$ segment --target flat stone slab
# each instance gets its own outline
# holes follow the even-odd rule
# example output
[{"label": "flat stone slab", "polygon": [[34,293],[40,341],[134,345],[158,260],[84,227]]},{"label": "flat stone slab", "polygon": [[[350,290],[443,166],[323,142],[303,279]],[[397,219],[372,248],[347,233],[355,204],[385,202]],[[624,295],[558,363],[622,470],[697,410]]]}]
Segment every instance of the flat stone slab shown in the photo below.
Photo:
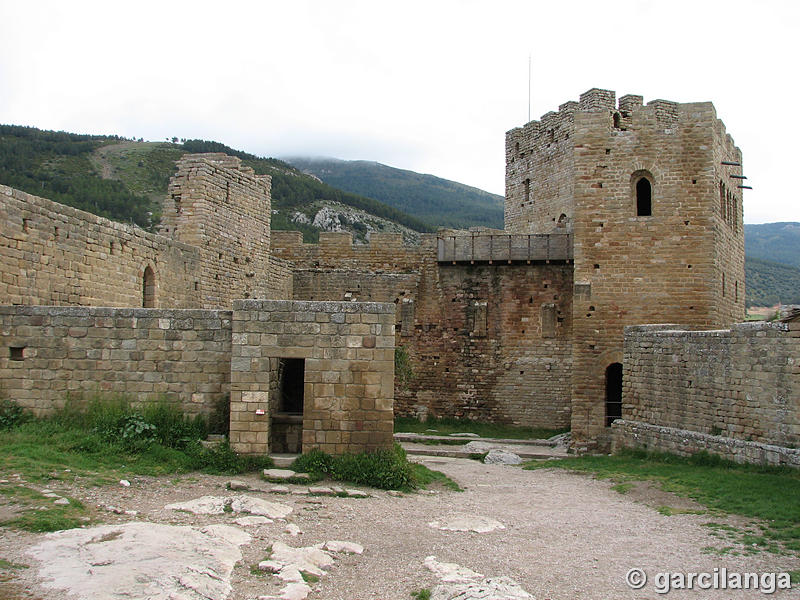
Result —
[{"label": "flat stone slab", "polygon": [[443,584],[436,586],[432,591],[431,600],[525,600],[534,598],[510,578],[504,576],[469,583]]},{"label": "flat stone slab", "polygon": [[289,469],[266,469],[263,471],[263,475],[267,480],[274,481],[288,481],[294,479],[302,479],[309,480],[310,478],[309,473],[299,473]]},{"label": "flat stone slab", "polygon": [[193,599],[224,600],[231,592],[230,580],[234,565],[243,558],[239,547],[250,542],[250,536],[236,528],[225,525],[218,525],[201,528],[140,522],[68,530],[47,534],[43,541],[29,550],[28,554],[40,562],[39,575],[45,579],[44,587],[63,590],[80,598],[124,598],[131,600],[182,598]]},{"label": "flat stone slab", "polygon": [[353,542],[330,540],[324,544],[323,549],[330,552],[337,553],[362,554],[364,549],[361,545]]},{"label": "flat stone slab", "polygon": [[208,515],[223,514],[227,509],[231,512],[262,516],[272,519],[282,519],[292,512],[292,507],[283,504],[267,501],[260,498],[244,495],[230,497],[205,496],[185,502],[169,504],[165,506],[166,510],[182,511],[194,514],[203,514]]},{"label": "flat stone slab", "polygon": [[223,514],[225,509],[225,497],[204,496],[199,498],[183,502],[169,504],[165,506],[166,510],[182,511],[200,515],[206,515]]},{"label": "flat stone slab", "polygon": [[255,526],[265,524],[270,524],[274,522],[272,519],[262,516],[248,516],[246,517],[241,517],[234,520],[234,522],[238,525],[246,527],[249,526]]},{"label": "flat stone slab", "polygon": [[456,583],[460,583],[481,580],[484,576],[465,567],[462,567],[454,563],[446,563],[437,561],[435,556],[427,556],[424,561],[424,565],[440,579],[445,582]]},{"label": "flat stone slab", "polygon": [[308,490],[309,494],[313,495],[317,495],[334,496],[335,494],[334,490],[329,487],[320,486],[316,487],[309,487]]},{"label": "flat stone slab", "polygon": [[498,529],[505,529],[505,526],[497,520],[486,517],[457,513],[458,514],[449,515],[438,521],[427,523],[431,527],[436,528],[441,530],[452,531],[486,533]]}]

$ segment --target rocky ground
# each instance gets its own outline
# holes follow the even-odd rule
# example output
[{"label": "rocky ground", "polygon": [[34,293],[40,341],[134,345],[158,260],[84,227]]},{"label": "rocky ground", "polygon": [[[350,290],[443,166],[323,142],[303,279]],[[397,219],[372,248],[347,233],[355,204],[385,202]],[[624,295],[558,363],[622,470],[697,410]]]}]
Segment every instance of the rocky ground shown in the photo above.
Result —
[{"label": "rocky ground", "polygon": [[[41,535],[0,528],[0,558],[17,566],[3,571],[0,598],[55,600],[82,598],[223,599],[289,598],[330,599],[410,599],[413,591],[431,589],[435,600],[480,598],[593,599],[639,599],[665,597],[655,591],[657,572],[713,572],[716,567],[743,572],[800,570],[798,557],[763,553],[733,556],[746,549],[714,535],[707,521],[743,526],[745,522],[709,514],[661,514],[656,507],[690,510],[702,508],[644,483],[622,496],[607,482],[556,470],[525,471],[508,465],[488,465],[465,459],[414,457],[457,481],[466,491],[456,492],[441,488],[406,495],[368,489],[369,497],[308,496],[308,486],[290,485],[290,493],[278,493],[255,475],[240,478],[239,489],[227,489],[231,478],[201,475],[133,479],[128,486],[87,487],[80,483],[53,482],[54,495],[79,499],[92,509],[93,523],[85,528]],[[674,598],[763,598],[760,591],[675,591],[667,595]],[[642,589],[632,590],[624,580],[631,568],[642,568],[651,578]],[[728,545],[735,548],[722,556],[717,552]],[[790,592],[777,592],[773,597],[793,597]],[[203,497],[201,503],[183,504]],[[1,475],[11,482],[14,474]]]}]

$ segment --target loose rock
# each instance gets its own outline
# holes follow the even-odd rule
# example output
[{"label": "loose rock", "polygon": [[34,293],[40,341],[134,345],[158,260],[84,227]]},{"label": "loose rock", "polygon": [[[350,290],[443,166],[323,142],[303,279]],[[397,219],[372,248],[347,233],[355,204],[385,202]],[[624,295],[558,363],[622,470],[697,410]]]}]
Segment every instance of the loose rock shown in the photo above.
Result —
[{"label": "loose rock", "polygon": [[492,449],[487,454],[483,462],[487,464],[503,464],[514,465],[521,464],[523,461],[518,455],[510,452],[498,449]]}]

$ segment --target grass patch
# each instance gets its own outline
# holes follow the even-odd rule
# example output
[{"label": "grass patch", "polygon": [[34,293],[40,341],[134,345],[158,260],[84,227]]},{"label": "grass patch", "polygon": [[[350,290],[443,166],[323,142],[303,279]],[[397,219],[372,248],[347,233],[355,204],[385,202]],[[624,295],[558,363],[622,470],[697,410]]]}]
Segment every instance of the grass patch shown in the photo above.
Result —
[{"label": "grass patch", "polygon": [[86,508],[80,501],[70,498],[66,498],[70,503],[66,505],[54,505],[55,498],[47,497],[38,491],[22,485],[0,488],[0,493],[9,504],[18,507],[20,515],[0,523],[2,525],[33,532],[47,532],[73,528],[83,525],[87,522]]},{"label": "grass patch", "polygon": [[437,484],[450,490],[458,492],[465,491],[456,482],[441,472],[433,470],[424,465],[414,463],[412,466],[414,477],[418,486],[424,489],[433,484]]},{"label": "grass patch", "polygon": [[430,600],[432,594],[431,590],[427,588],[425,588],[412,592],[411,595],[412,599],[417,600]]},{"label": "grass patch", "polygon": [[175,407],[162,402],[135,409],[125,398],[95,398],[86,402],[68,401],[65,407],[48,419],[33,419],[10,428],[0,436],[0,470],[21,473],[26,479],[45,481],[85,476],[98,486],[138,475],[159,475],[197,471],[221,474],[233,474],[271,467],[273,463],[268,457],[247,457],[236,455],[226,442],[207,450],[199,442],[207,433],[202,419],[184,417]]},{"label": "grass patch", "polygon": [[[394,428],[395,433],[413,433],[437,435],[449,435],[453,433],[474,433],[482,437],[508,439],[546,439],[561,433],[565,433],[569,429],[553,429],[522,427],[501,424],[485,423],[465,419],[443,418],[430,418],[424,421],[409,417],[396,417]],[[466,439],[461,443],[467,443],[470,439]],[[434,428],[435,432],[427,431]]]},{"label": "grass patch", "polygon": [[640,451],[626,451],[613,456],[590,456],[571,459],[567,461],[549,461],[545,463],[526,463],[525,469],[557,468],[594,473],[598,478],[610,478],[621,483],[636,480],[650,480],[659,482],[664,490],[689,497],[711,509],[758,519],[759,536],[745,532],[741,538],[742,543],[756,544],[755,548],[775,550],[777,544],[786,549],[800,553],[800,503],[796,501],[800,494],[800,471],[789,468],[764,467],[752,465],[739,465],[705,453],[700,453],[688,458],[665,454],[647,453]]},{"label": "grass patch", "polygon": [[628,493],[632,489],[635,487],[633,483],[620,483],[612,486],[612,490],[624,495]]},{"label": "grass patch", "polygon": [[319,576],[317,576],[313,574],[305,572],[301,572],[301,575],[304,581],[304,582],[313,584],[319,582]]}]

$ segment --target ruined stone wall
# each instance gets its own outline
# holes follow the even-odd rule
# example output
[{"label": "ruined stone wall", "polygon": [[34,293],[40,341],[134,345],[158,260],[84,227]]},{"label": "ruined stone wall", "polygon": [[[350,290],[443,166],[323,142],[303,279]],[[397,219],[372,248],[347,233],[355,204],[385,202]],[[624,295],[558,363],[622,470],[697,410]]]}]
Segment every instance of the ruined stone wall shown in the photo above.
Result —
[{"label": "ruined stone wall", "polygon": [[0,304],[115,306],[140,307],[144,305],[145,271],[152,270],[154,282],[152,306],[176,308],[228,308],[235,297],[255,297],[287,299],[292,297],[292,265],[281,258],[270,258],[270,217],[269,178],[259,177],[239,165],[239,159],[214,154],[185,156],[178,164],[178,172],[170,185],[170,196],[165,203],[161,235],[151,234],[136,227],[121,224],[4,186],[0,188]]},{"label": "ruined stone wall", "polygon": [[[320,244],[303,244],[299,232],[274,232],[272,252],[292,261],[298,267],[294,279],[294,298],[309,300],[364,300],[396,303],[396,342],[408,355],[413,376],[409,381],[395,381],[395,412],[401,415],[466,417],[545,427],[565,427],[569,425],[571,361],[572,278],[561,239],[552,245],[562,258],[552,264],[501,261],[488,265],[488,246],[480,239],[474,239],[476,262],[436,261],[441,238],[458,232],[424,235],[420,247],[403,246],[400,236],[373,236],[369,245],[352,245],[349,234],[321,234]],[[507,236],[496,235],[495,240],[502,251]]]},{"label": "ruined stone wall", "polygon": [[398,382],[396,411],[403,415],[469,418],[529,426],[559,428],[568,426],[570,413],[572,303],[572,274],[570,265],[482,264],[440,264],[423,280],[424,290],[417,293],[415,302],[403,302],[400,307],[401,326],[397,342],[410,354],[413,377],[406,383]]},{"label": "ruined stone wall", "polygon": [[[609,433],[605,425],[606,368],[622,361],[623,328],[627,325],[652,322],[673,322],[706,327],[730,325],[736,312],[744,316],[744,299],[741,295],[735,307],[719,310],[719,255],[730,255],[729,263],[743,261],[743,246],[719,237],[718,200],[714,148],[718,123],[711,103],[680,104],[656,99],[644,107],[639,96],[625,96],[616,107],[613,92],[594,90],[582,96],[582,107],[574,113],[574,279],[573,404],[572,421],[573,439],[588,449],[607,446]],[[639,211],[637,183],[646,180],[651,192],[650,211]]]},{"label": "ruined stone wall", "polygon": [[142,230],[136,227],[115,222],[4,186],[0,185],[0,304],[126,306],[140,308],[143,304],[143,278],[145,269],[149,266],[155,274],[155,305],[182,308],[197,306],[195,287],[201,257],[197,249]]},{"label": "ruined stone wall", "polygon": [[315,448],[334,454],[357,452],[390,447],[392,443],[393,421],[394,335],[394,303],[272,301],[242,300],[234,302],[231,371],[231,444],[236,451],[246,453],[264,453],[268,450],[270,435],[270,393],[275,391],[274,381],[277,358],[304,359],[303,453]]},{"label": "ruined stone wall", "polygon": [[344,232],[320,232],[319,244],[303,244],[302,233],[293,231],[274,231],[271,250],[274,256],[291,261],[297,270],[310,269],[321,269],[360,272],[377,274],[386,273],[412,273],[418,271],[423,258],[432,255],[429,248],[435,247],[435,236],[424,236],[423,244],[418,246],[405,246],[401,234],[391,234],[371,233],[369,244],[353,244],[352,234]]},{"label": "ruined stone wall", "polygon": [[164,398],[178,403],[186,414],[208,413],[218,399],[229,391],[231,340],[231,313],[227,311],[35,306],[0,306],[0,327],[3,342],[0,351],[0,394],[41,415],[50,414],[55,407],[63,405],[67,395],[124,394],[134,402],[149,402]]},{"label": "ruined stone wall", "polygon": [[160,232],[164,235],[199,248],[201,261],[196,276],[199,305],[205,308],[229,307],[233,300],[239,298],[267,298],[274,289],[283,287],[269,282],[270,260],[271,177],[255,175],[252,169],[241,166],[240,159],[222,154],[196,154],[185,156],[177,162],[177,173],[171,180],[167,198],[164,203]]},{"label": "ruined stone wall", "polygon": [[731,329],[707,331],[686,331],[674,326],[636,326],[625,329],[623,416],[624,421],[614,426],[615,446],[645,447],[649,449],[687,454],[703,449],[740,461],[769,462],[797,462],[797,451],[787,453],[764,447],[796,448],[800,443],[800,388],[797,378],[800,373],[800,323],[747,323],[734,325]]}]

